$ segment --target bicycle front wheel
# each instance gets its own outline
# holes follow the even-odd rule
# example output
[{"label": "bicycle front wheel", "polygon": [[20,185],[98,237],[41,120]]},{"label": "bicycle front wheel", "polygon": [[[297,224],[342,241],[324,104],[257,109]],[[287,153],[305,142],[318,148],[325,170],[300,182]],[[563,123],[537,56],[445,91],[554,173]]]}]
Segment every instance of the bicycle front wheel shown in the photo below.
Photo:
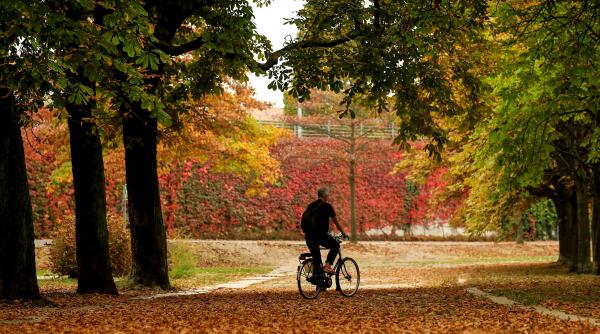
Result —
[{"label": "bicycle front wheel", "polygon": [[356,294],[360,284],[360,273],[359,268],[355,260],[347,257],[343,259],[336,269],[336,284],[339,289],[338,291],[345,297],[351,297]]},{"label": "bicycle front wheel", "polygon": [[308,299],[314,299],[318,297],[321,291],[321,288],[311,282],[313,275],[313,264],[312,259],[308,259],[303,262],[297,274],[297,278],[298,288],[300,293],[303,298]]}]

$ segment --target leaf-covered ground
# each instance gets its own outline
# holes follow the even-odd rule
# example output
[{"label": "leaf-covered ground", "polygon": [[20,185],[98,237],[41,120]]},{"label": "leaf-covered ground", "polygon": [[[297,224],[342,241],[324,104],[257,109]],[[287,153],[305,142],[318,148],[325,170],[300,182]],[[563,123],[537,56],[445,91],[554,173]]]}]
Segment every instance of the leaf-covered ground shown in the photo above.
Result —
[{"label": "leaf-covered ground", "polygon": [[[464,290],[472,285],[497,295],[504,295],[525,304],[542,305],[575,314],[600,317],[600,278],[584,275],[572,275],[552,264],[556,250],[556,243],[532,243],[520,246],[509,243],[367,243],[344,247],[345,255],[354,257],[361,266],[362,284],[358,294],[352,298],[345,298],[329,290],[317,300],[310,301],[302,300],[297,291],[294,278],[291,274],[242,289],[222,289],[204,294],[141,300],[132,297],[157,293],[151,290],[122,290],[119,296],[79,296],[73,293],[73,286],[57,284],[43,287],[44,294],[55,306],[34,306],[27,303],[0,303],[0,333],[93,332],[191,332],[229,332],[234,333],[257,332],[365,332],[468,332],[477,333],[506,332],[600,332],[599,328],[586,323],[563,321],[520,308],[497,305],[486,299],[469,294]],[[192,244],[199,249],[198,260],[207,262],[220,253],[224,260],[213,263],[232,267],[251,264],[264,267],[285,265],[295,270],[294,257],[302,248],[302,244],[286,242],[200,242]],[[241,249],[247,252],[236,255]]]}]

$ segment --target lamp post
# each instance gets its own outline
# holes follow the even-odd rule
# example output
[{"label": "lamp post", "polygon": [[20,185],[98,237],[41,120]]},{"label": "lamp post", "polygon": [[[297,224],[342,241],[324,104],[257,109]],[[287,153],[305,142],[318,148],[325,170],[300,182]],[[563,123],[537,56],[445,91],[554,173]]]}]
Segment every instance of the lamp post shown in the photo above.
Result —
[{"label": "lamp post", "polygon": [[[297,105],[297,115],[298,123],[299,123],[302,117],[302,112],[303,114],[302,108],[302,104],[299,98]],[[299,124],[298,124],[297,127],[297,136],[298,138],[302,138],[302,126]]]},{"label": "lamp post", "polygon": [[128,201],[127,184],[124,184],[122,195],[122,202],[121,200],[122,208],[123,228],[125,229],[129,227],[128,216],[128,210],[127,205],[128,207]]}]

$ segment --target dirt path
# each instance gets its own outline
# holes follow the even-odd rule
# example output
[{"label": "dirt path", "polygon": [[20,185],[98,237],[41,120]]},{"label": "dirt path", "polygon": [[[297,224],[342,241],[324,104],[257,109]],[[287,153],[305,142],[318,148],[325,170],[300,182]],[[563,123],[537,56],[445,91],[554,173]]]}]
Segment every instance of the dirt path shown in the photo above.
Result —
[{"label": "dirt path", "polygon": [[180,291],[163,293],[158,293],[142,296],[131,297],[132,300],[149,300],[161,298],[168,298],[182,296],[193,296],[212,292],[223,289],[237,290],[244,289],[256,284],[263,283],[279,278],[284,277],[287,279],[293,279],[295,272],[291,270],[290,266],[285,265],[280,267],[279,267],[266,274],[247,277],[240,280],[230,281],[225,283],[191,289],[184,289]]}]

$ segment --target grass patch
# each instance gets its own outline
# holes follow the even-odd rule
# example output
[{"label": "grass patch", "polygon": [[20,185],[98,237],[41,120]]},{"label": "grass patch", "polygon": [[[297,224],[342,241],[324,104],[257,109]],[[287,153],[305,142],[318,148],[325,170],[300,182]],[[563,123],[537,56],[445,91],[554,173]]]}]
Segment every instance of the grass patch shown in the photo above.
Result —
[{"label": "grass patch", "polygon": [[600,291],[596,286],[589,289],[583,289],[578,286],[573,287],[568,285],[566,286],[556,285],[558,286],[539,287],[532,289],[513,289],[509,290],[505,289],[494,289],[492,293],[501,295],[526,305],[538,305],[546,301],[558,302],[571,304],[576,303],[598,303],[600,300]]},{"label": "grass patch", "polygon": [[48,269],[38,269],[37,271],[36,269],[36,274],[38,277],[57,276],[57,275],[52,272]]},{"label": "grass patch", "polygon": [[194,287],[218,284],[248,276],[258,275],[267,273],[274,268],[266,266],[232,266],[202,267],[198,266],[198,257],[196,256],[195,249],[193,244],[179,243],[169,243],[170,268],[169,275],[172,280],[173,285],[181,288]]},{"label": "grass patch", "polygon": [[[38,270],[38,276],[54,276],[49,278],[38,279],[38,284],[41,289],[72,289],[77,287],[78,281],[77,279],[70,278],[66,276],[57,276],[51,273],[45,274],[41,274]],[[123,289],[131,287],[131,282],[128,277],[113,277],[115,284],[118,289]]]},{"label": "grass patch", "polygon": [[536,293],[529,293],[525,291],[521,291],[499,290],[494,290],[490,293],[497,295],[500,295],[525,305],[538,305],[545,300],[544,296]]},{"label": "grass patch", "polygon": [[68,289],[73,288],[77,286],[77,279],[69,278],[65,276],[57,276],[57,277],[46,279],[38,279],[38,284],[41,289],[59,289],[64,288]]},{"label": "grass patch", "polygon": [[195,276],[197,258],[194,253],[194,249],[189,245],[181,243],[173,243],[169,245],[169,252],[171,268],[169,273],[170,277],[174,279],[189,278]]},{"label": "grass patch", "polygon": [[204,268],[195,268],[191,276],[183,278],[174,278],[172,281],[173,285],[179,288],[191,288],[218,284],[243,278],[244,277],[265,274],[269,272],[274,268],[271,267],[208,267]]}]

